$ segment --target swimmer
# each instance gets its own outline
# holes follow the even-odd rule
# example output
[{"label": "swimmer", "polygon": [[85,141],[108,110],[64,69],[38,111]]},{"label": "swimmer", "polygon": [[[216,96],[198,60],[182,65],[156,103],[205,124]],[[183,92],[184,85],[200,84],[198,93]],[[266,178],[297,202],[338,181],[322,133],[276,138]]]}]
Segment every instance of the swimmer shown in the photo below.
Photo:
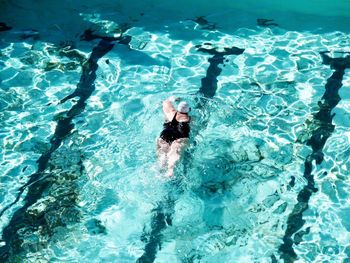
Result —
[{"label": "swimmer", "polygon": [[165,116],[165,122],[163,125],[163,130],[157,140],[157,152],[160,163],[162,167],[167,167],[167,176],[172,177],[174,172],[175,165],[180,158],[183,151],[185,147],[189,140],[190,126],[190,122],[191,118],[188,114],[191,109],[189,105],[184,101],[180,102],[177,107],[177,111],[174,107],[172,103],[181,99],[171,96],[163,102],[163,112]]}]

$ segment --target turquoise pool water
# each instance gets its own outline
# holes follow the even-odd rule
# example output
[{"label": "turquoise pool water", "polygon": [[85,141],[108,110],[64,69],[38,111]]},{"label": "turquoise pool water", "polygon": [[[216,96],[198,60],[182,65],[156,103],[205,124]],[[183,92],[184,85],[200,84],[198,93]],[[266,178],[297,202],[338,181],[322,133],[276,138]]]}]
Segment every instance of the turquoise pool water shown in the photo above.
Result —
[{"label": "turquoise pool water", "polygon": [[[350,262],[349,180],[350,124],[349,86],[350,50],[348,1],[308,3],[304,7],[297,2],[279,5],[266,1],[259,4],[240,1],[236,3],[221,1],[211,4],[194,1],[188,4],[154,1],[132,3],[92,1],[88,4],[66,1],[55,3],[0,1],[3,6],[0,37],[0,133],[1,151],[0,168],[1,262]],[[180,96],[191,104],[193,122],[189,146],[178,165],[173,179],[168,178],[158,169],[155,142],[161,130],[163,119],[160,103],[170,95]]]}]

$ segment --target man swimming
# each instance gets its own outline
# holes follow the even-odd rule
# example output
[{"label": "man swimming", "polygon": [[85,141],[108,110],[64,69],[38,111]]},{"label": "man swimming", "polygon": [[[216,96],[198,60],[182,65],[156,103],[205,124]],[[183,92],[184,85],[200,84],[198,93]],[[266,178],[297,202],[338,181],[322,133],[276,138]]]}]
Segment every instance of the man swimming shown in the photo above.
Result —
[{"label": "man swimming", "polygon": [[163,125],[163,130],[157,140],[157,149],[158,157],[162,167],[168,167],[167,175],[171,177],[173,176],[175,164],[180,159],[182,151],[183,151],[189,139],[190,127],[190,117],[188,114],[190,110],[190,106],[184,101],[180,102],[177,107],[177,111],[174,107],[172,103],[180,99],[172,96],[163,102],[163,112],[165,116],[165,122]]}]

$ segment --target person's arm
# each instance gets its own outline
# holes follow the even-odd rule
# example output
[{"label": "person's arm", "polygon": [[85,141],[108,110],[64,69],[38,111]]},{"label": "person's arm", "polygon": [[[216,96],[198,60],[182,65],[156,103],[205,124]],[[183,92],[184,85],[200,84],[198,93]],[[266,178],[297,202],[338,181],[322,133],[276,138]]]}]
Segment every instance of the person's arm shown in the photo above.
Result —
[{"label": "person's arm", "polygon": [[174,116],[176,112],[176,111],[173,105],[172,106],[172,102],[175,102],[177,98],[176,98],[173,96],[170,97],[164,101],[163,102],[163,111],[167,119],[167,120],[171,121]]}]

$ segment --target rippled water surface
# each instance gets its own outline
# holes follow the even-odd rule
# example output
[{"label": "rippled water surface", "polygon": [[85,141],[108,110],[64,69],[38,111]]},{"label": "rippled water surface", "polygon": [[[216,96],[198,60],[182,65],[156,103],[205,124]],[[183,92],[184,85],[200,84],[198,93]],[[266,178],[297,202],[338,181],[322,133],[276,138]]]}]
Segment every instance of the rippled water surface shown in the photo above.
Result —
[{"label": "rippled water surface", "polygon": [[[350,262],[349,179],[350,159],[350,105],[349,98],[350,38],[348,32],[334,29],[294,30],[279,25],[287,21],[266,21],[257,25],[255,15],[247,12],[247,18],[255,20],[245,26],[235,25],[231,15],[223,13],[234,24],[211,22],[210,15],[164,20],[141,13],[136,20],[125,12],[105,9],[105,15],[81,13],[84,23],[71,25],[80,30],[80,34],[59,31],[60,24],[31,28],[18,25],[15,20],[0,21],[13,28],[0,32],[0,141],[1,145],[0,162],[0,203],[2,237],[0,250],[1,262]],[[162,128],[161,102],[170,95],[180,96],[191,104],[192,126],[190,143],[176,169],[174,179],[167,178],[158,167],[155,142]],[[19,8],[5,1],[9,10]]]}]

